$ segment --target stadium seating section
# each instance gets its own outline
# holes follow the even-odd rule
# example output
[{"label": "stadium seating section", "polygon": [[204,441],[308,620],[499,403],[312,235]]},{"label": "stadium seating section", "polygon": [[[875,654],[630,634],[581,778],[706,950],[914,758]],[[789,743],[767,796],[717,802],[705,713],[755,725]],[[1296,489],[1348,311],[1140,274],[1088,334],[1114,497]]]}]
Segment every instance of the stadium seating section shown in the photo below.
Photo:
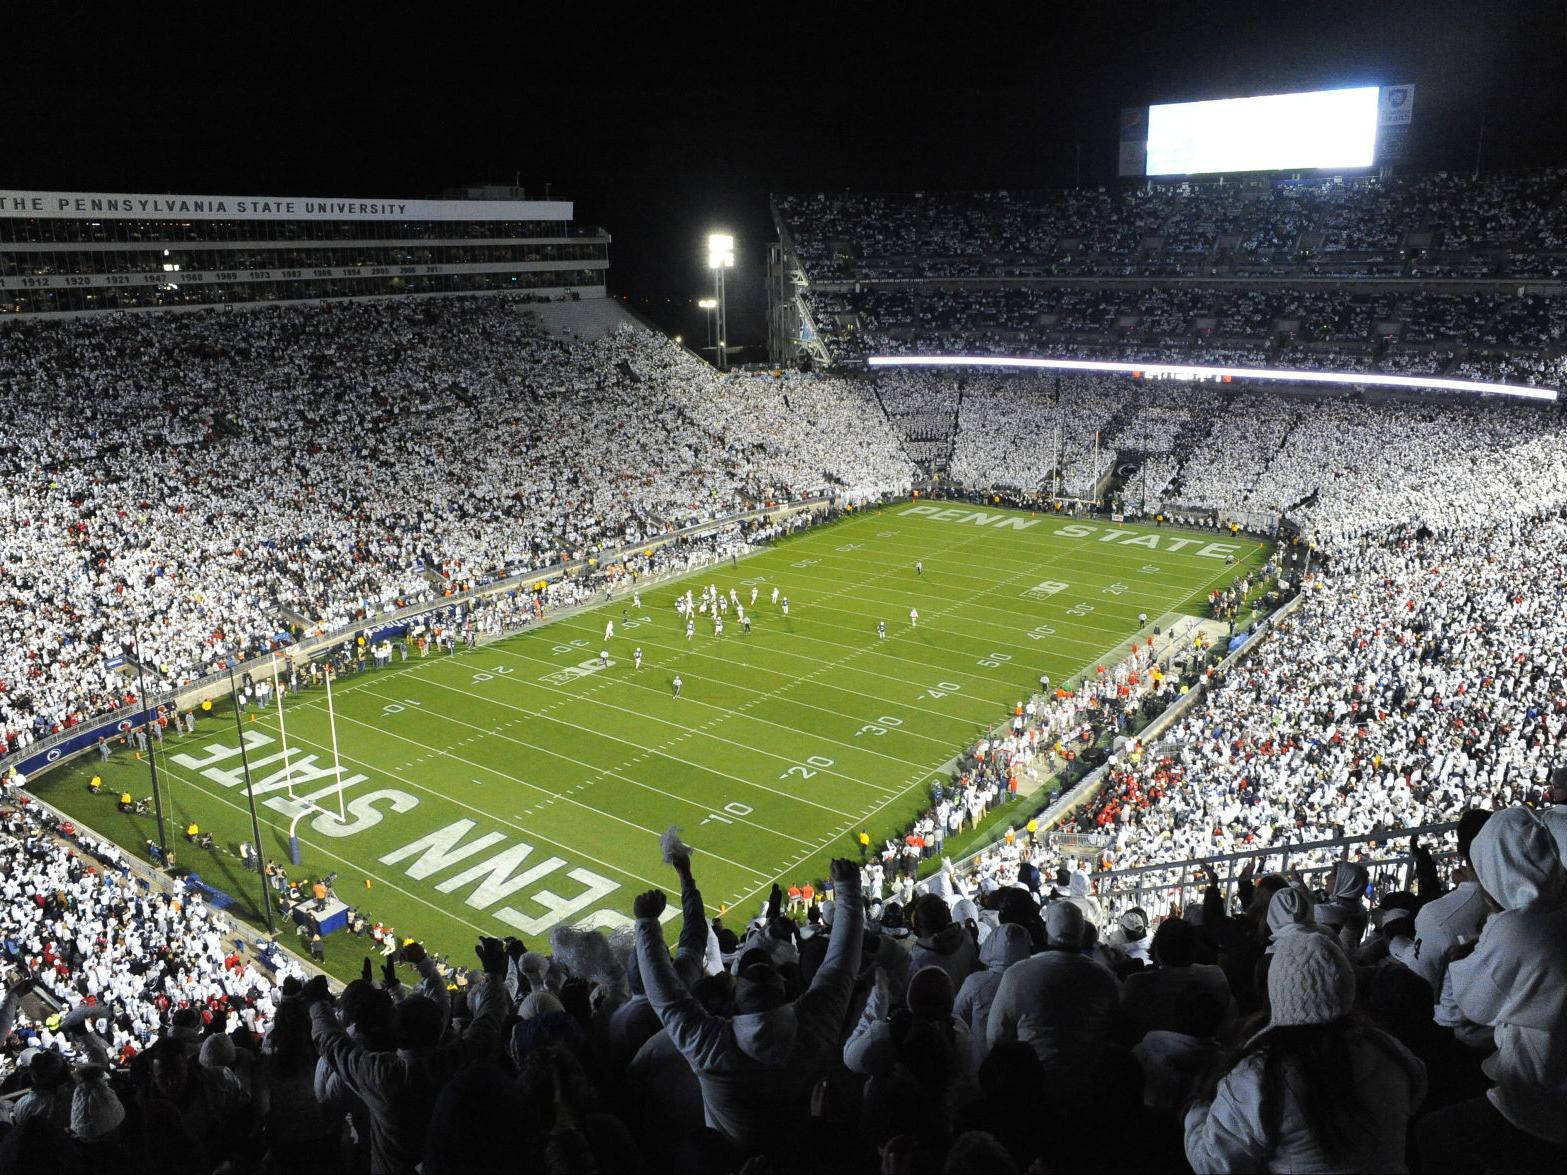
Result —
[{"label": "stadium seating section", "polygon": [[[965,488],[1075,497],[1132,454],[1148,505],[1207,519],[1230,512],[1284,522],[1265,572],[1296,600],[1271,633],[1227,666],[1153,680],[1136,650],[1079,692],[1041,691],[1010,724],[976,742],[928,812],[826,878],[784,878],[768,906],[707,917],[701,860],[670,834],[668,890],[638,896],[628,932],[556,928],[547,942],[482,942],[474,960],[437,960],[397,942],[338,998],[294,963],[263,967],[222,936],[198,897],[176,902],[138,887],[117,851],[62,831],[12,792],[0,797],[0,948],[18,973],[0,1004],[0,1169],[218,1170],[742,1170],[795,1172],[1131,1169],[1562,1169],[1567,967],[1567,709],[1567,436],[1557,408],[1282,395],[1262,388],[948,372],[720,375],[642,328],[555,338],[515,302],[431,301],[19,324],[0,333],[4,405],[0,718],[9,750],[125,702],[131,681],[107,661],[138,637],[161,690],[267,648],[281,633],[344,630],[406,603],[645,539],[770,500],[907,494],[932,469]],[[775,201],[808,309],[836,359],[883,351],[1013,351],[1469,374],[1559,386],[1565,310],[1546,285],[1567,265],[1567,171],[1101,192],[806,196]],[[1103,789],[1070,818],[1071,848],[1019,824],[977,858],[928,871],[945,835],[1000,801],[1012,777],[1060,770],[1065,746],[1163,711],[1192,687],[1202,693],[1155,741],[1114,743]],[[1297,859],[1313,880],[1267,871],[1146,901],[1094,892],[1099,870],[1160,865],[1148,884],[1175,882],[1191,859],[1337,837],[1380,837],[1414,859],[1417,885],[1394,893],[1333,851]],[[1455,821],[1459,834],[1412,847],[1398,830]],[[571,603],[602,579],[552,588],[551,603]],[[676,545],[633,569],[679,567]],[[1234,616],[1238,598],[1215,594],[1213,616]]]}]

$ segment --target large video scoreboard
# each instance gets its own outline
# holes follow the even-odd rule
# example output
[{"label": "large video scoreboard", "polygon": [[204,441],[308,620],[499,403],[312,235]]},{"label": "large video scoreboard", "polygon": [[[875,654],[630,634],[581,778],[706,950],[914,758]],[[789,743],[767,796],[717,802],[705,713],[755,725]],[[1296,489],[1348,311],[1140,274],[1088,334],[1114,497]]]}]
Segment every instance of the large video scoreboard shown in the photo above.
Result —
[{"label": "large video scoreboard", "polygon": [[1156,105],[1122,110],[1119,174],[1126,176],[1172,177],[1263,171],[1349,171],[1366,169],[1396,159],[1412,115],[1414,86],[1370,86]]}]

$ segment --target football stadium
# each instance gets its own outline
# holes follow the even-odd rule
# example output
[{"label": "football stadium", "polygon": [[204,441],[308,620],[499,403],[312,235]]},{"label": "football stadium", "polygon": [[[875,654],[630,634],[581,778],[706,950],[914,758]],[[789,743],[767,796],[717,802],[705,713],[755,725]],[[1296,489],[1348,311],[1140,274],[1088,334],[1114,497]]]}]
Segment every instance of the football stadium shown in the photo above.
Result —
[{"label": "football stadium", "polygon": [[[673,84],[606,32],[607,90],[542,117],[553,73],[432,94],[394,133],[318,101],[296,147],[263,126],[244,153],[218,147],[232,116],[191,103],[168,187],[150,167],[153,130],[112,109],[99,125],[21,121],[0,188],[0,460],[5,468],[0,675],[0,1172],[916,1172],[1129,1170],[1562,1171],[1567,1154],[1567,144],[1567,91],[1533,77],[1563,17],[1525,4],[1485,16],[1457,6],[1426,30],[1378,10],[1382,55],[1371,70],[1326,10],[1212,32],[1075,22],[1050,38],[951,29],[952,82],[932,89],[855,54],[878,127],[791,139],[842,98],[835,47],[780,91]],[[713,200],[696,189],[705,164],[639,153],[673,118],[626,96],[688,100],[714,132],[756,122],[760,146],[726,137]],[[559,181],[451,184],[493,148],[481,112],[514,114]],[[972,121],[1025,95],[1064,149],[1049,163],[1012,157],[1008,128]],[[1035,43],[1068,81],[1006,84],[964,58],[1006,61]],[[1478,94],[1462,72],[1473,44],[1512,64]],[[395,165],[342,149],[344,128],[407,152]],[[1246,64],[1297,36],[1298,63]],[[882,34],[899,51],[926,44],[913,27]],[[1113,45],[1126,68],[1084,72]]]}]

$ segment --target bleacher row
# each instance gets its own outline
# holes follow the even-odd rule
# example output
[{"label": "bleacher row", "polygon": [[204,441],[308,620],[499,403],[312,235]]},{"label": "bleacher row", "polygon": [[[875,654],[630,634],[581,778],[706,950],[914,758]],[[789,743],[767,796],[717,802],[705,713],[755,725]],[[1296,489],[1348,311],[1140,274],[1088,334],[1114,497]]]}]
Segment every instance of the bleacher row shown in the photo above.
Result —
[{"label": "bleacher row", "polygon": [[774,211],[808,277],[817,282],[928,278],[1107,276],[1194,277],[1222,274],[1246,277],[1556,277],[1567,260],[1567,169],[1474,177],[1447,173],[1392,178],[1362,177],[1148,185],[1112,193],[1102,188],[1020,192],[836,193],[775,196]]},{"label": "bleacher row", "polygon": [[[2,337],[10,399],[1,711],[14,743],[124,697],[103,659],[138,624],[154,629],[161,684],[265,645],[284,611],[316,625],[357,622],[410,598],[716,514],[746,500],[825,487],[846,497],[907,488],[927,455],[968,486],[1083,487],[1101,472],[1093,454],[1132,449],[1159,461],[1160,493],[1221,509],[1286,512],[1318,550],[1294,613],[1225,675],[1202,672],[1202,695],[1154,747],[1122,743],[1075,830],[1101,839],[1091,862],[1024,833],[926,883],[841,861],[812,887],[832,897],[799,920],[773,902],[710,922],[698,887],[703,845],[664,844],[681,907],[674,953],[662,939],[663,893],[637,896],[633,936],[555,928],[548,943],[481,941],[476,970],[441,969],[415,943],[335,996],[323,981],[260,983],[197,914],[122,894],[16,808],[0,824],[8,952],[74,1009],[51,1024],[23,1010],[32,979],[13,980],[0,1007],[0,1170],[459,1172],[483,1169],[952,1172],[1113,1167],[1154,1170],[1560,1170],[1566,1161],[1567,777],[1551,772],[1567,744],[1567,441],[1561,415],[1481,404],[1284,398],[1262,390],[928,373],[723,380],[647,332],[559,344],[503,302],[427,303],[35,325]],[[796,206],[790,232],[819,274],[944,278],[998,265],[1280,267],[1289,273],[1547,268],[1562,247],[1561,172],[1481,181],[1455,178],[1040,199],[871,197]],[[1098,898],[1087,875],[1095,865],[1171,867],[1198,855],[1457,820],[1455,872],[1422,858],[1415,892],[1378,889],[1357,861],[1340,862],[1317,890],[1284,872],[1248,877],[1237,905],[1209,886],[1166,909]],[[1553,300],[1454,310],[1451,302],[1339,303],[1268,287],[1237,297],[1230,355],[1278,354],[1287,318],[1335,364],[1386,320],[1452,347],[1454,369],[1494,346],[1528,368],[1558,334]],[[1050,768],[1055,743],[1176,696],[1175,675],[1121,698],[1116,678],[1028,713],[937,801],[934,817],[1000,801],[1009,773]],[[1199,329],[1208,293],[1183,288],[1148,312],[1160,339]],[[986,345],[960,303],[952,316],[913,319],[911,345]],[[1141,326],[1082,302],[1069,315],[1085,347]]]}]

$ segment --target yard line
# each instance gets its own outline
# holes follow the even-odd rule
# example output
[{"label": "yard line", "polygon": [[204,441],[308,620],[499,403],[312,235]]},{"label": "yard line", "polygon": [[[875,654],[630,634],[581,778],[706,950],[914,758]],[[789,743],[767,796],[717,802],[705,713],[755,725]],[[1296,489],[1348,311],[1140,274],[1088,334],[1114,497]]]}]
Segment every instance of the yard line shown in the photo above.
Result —
[{"label": "yard line", "polygon": [[[701,764],[691,763],[668,755],[656,747],[644,746],[620,739],[614,739],[638,747],[642,753],[615,768],[603,768],[555,750],[537,745],[504,733],[496,729],[475,724],[451,716],[442,711],[426,711],[434,717],[481,732],[487,737],[496,738],[529,748],[584,768],[597,777],[613,777],[664,797],[696,807],[705,812],[712,812],[712,807],[691,797],[669,792],[643,781],[621,774],[632,762],[651,757],[670,758],[696,768],[709,774],[743,782],[741,778]],[[845,815],[841,810],[759,784],[750,784],[760,789],[790,800],[807,804],[838,815]],[[779,829],[738,817],[733,817],[734,822],[747,825],[770,834],[803,843],[807,843]],[[573,724],[541,714],[530,714],[536,717],[581,729],[597,737],[616,738],[593,729],[577,727]],[[470,691],[458,691],[488,701],[496,701]],[[553,793],[559,798],[565,798],[561,793]],[[441,688],[454,689],[457,687],[441,686]],[[430,682],[428,684],[440,685],[442,683]],[[589,808],[595,812],[600,809]]]},{"label": "yard line", "polygon": [[[1102,535],[1080,536],[1059,536],[1050,531],[1038,531],[1034,537],[1062,538],[1076,546],[1103,546],[1111,552],[1145,560],[1155,555],[1182,560],[1195,559],[1197,546],[1220,542],[1232,545],[1266,548],[1266,541],[1260,541],[1243,532],[1234,536],[1224,532],[1197,530],[1187,527],[1133,525],[1121,526],[1092,521],[1086,525],[1122,531],[1129,535],[1152,535],[1194,540],[1192,547],[1179,550],[1133,546],[1116,540],[1105,541]],[[1015,552],[1031,541],[1026,532],[1010,527],[982,527],[972,524],[958,523],[949,529],[960,530],[965,526],[1009,540],[1002,549]],[[875,540],[879,549],[891,549],[905,554],[907,568],[915,559],[930,558],[930,545],[904,543],[901,536]],[[1084,524],[1082,520],[1054,514],[1038,518],[1041,523],[1053,520],[1066,524]],[[1019,518],[1022,512],[1014,509],[1002,512]],[[1004,557],[998,557],[1000,563],[1010,562]],[[854,552],[833,552],[840,555]]]},{"label": "yard line", "polygon": [[[755,696],[755,700],[776,699],[856,722],[869,721],[861,716],[793,698],[783,698],[784,691],[806,683],[871,699],[880,707],[898,706],[947,721],[973,726],[973,721],[881,695],[855,690],[805,674],[797,675],[759,665],[745,665],[746,671],[767,673],[787,678],[786,684],[778,689],[766,691],[726,678],[684,671],[689,680],[711,682]],[[727,718],[742,718],[776,727],[798,735],[807,735],[847,749],[876,754],[912,766],[916,762],[893,755],[875,752],[861,745],[832,738],[813,730],[803,730],[791,725],[683,695],[682,703],[689,700],[696,706],[718,711]],[[659,663],[657,671],[669,669],[693,657],[733,664],[725,658],[690,647],[656,641],[641,636],[639,631],[638,639],[643,646],[677,652],[677,656]],[[637,681],[635,673],[606,679],[613,683],[664,696],[667,692],[662,686]],[[847,669],[853,672],[868,672],[846,663],[854,656],[862,655],[869,650],[861,649],[830,662],[811,659],[819,670]],[[557,669],[561,662],[510,650],[495,650],[512,659]],[[950,748],[952,740],[932,735],[918,735],[925,740]],[[887,677],[907,688],[916,684],[907,679]],[[588,696],[561,690],[573,698]]]},{"label": "yard line", "polygon": [[[602,809],[596,808],[497,768],[430,747],[426,744],[342,713],[339,707],[338,718],[374,730],[380,734],[425,748],[439,756],[449,758],[480,771],[499,776],[533,790],[638,830],[656,838],[661,838],[664,830],[651,829]],[[343,760],[356,763],[520,832],[555,845],[562,850],[609,867],[607,862],[553,840],[507,818],[467,803],[449,793],[436,790],[407,778],[395,770],[378,766],[366,760],[347,754],[341,754]],[[704,850],[708,856],[745,871],[754,872],[754,867],[730,860],[708,850]],[[295,741],[324,750],[330,749],[325,745],[310,739],[300,738]]]},{"label": "yard line", "polygon": [[[945,674],[950,668],[924,659],[904,658],[882,652],[876,645],[869,644],[858,646],[792,631],[788,638],[826,644],[834,648],[855,651],[862,655],[890,657],[901,662],[917,666],[926,671]],[[681,654],[725,660],[712,654],[700,652],[696,646],[675,644],[648,640],[640,635],[643,630],[614,639],[630,642],[638,642],[660,648],[678,650]],[[767,648],[768,655],[779,655],[805,661],[816,667],[823,665],[821,658],[810,654],[769,644]],[[897,676],[878,672],[859,665],[844,666],[854,672],[893,682],[904,688],[916,684],[907,676]],[[939,719],[970,723],[979,719],[967,719],[939,710],[907,703],[897,703]],[[830,682],[817,683],[844,692],[870,698],[881,704],[894,704],[886,695],[868,693]],[[746,669],[786,677],[796,682],[801,678],[789,675],[787,671],[761,665],[748,665]],[[558,662],[505,650],[505,655],[528,659],[558,667]],[[960,697],[960,701],[991,705],[1001,705],[1005,702],[990,703],[971,694]],[[719,680],[740,689],[751,688],[727,679],[709,679]],[[841,716],[854,717],[843,712],[824,707],[816,707]],[[837,667],[844,663],[846,657],[827,664]],[[679,631],[677,626],[669,629],[673,640]],[[811,621],[807,615],[799,618],[804,623],[821,623]],[[811,705],[798,699],[794,699],[796,704]],[[989,682],[994,679],[973,675]],[[736,640],[744,641],[745,637],[737,635]],[[895,636],[888,639],[894,641],[902,638]],[[717,639],[708,635],[705,640]],[[791,614],[790,622],[797,618]],[[950,672],[962,672],[952,668]]]},{"label": "yard line", "polygon": [[[1104,574],[1135,576],[1139,575],[1129,563],[1124,567],[1119,567],[1109,560],[1097,560],[1082,564],[1068,560],[1051,563],[1054,568],[1071,573]],[[924,576],[913,582],[926,584],[934,588],[966,593],[973,589],[954,585],[951,580],[982,583],[993,582],[990,576],[974,576],[927,570]],[[866,562],[851,555],[824,552],[823,558],[832,560],[834,565],[846,564],[852,567],[867,566]],[[910,587],[884,586],[882,590],[913,598],[928,598],[929,591]],[[1135,599],[1156,594],[1136,589],[1129,585],[1126,595]],[[1191,570],[1195,573],[1214,563],[1224,565],[1222,559],[1209,559]],[[808,575],[825,568],[790,569],[797,574]],[[1027,564],[1025,570],[1017,575],[1027,574],[1027,570],[1041,566],[1039,562]],[[1161,570],[1162,578],[1170,578],[1173,573]],[[1151,556],[1141,561],[1145,564],[1150,563]]]},{"label": "yard line", "polygon": [[[1136,593],[1134,603],[1125,602],[1134,594],[1129,590],[1103,600],[1106,609],[1132,616],[1149,604],[1157,606],[1169,597],[1165,590]],[[1101,584],[1083,586],[1071,585],[1056,595],[1046,599],[1029,601],[1034,610],[1069,607],[1074,598],[1073,593],[1104,596]],[[1003,614],[1010,619],[1005,622],[970,616],[970,623],[1009,630],[1014,636],[1017,631],[1018,609],[1010,606],[976,605],[976,610]],[[893,589],[879,590],[897,590],[905,599],[898,601],[882,600],[868,593],[861,598],[872,604],[884,604],[891,609],[902,609],[910,599],[916,604],[929,601],[934,593]],[[801,571],[796,573],[802,580],[809,582],[838,582],[843,576]],[[855,614],[849,610],[821,604],[806,596],[801,601],[818,609]],[[1116,628],[1079,620],[1078,627],[1106,632],[1116,631]],[[1058,574],[1062,568],[1052,567]]]},{"label": "yard line", "polygon": [[[639,748],[649,754],[731,780],[744,786],[755,788],[842,816],[850,815],[840,809],[819,803],[791,793],[785,792],[707,765],[682,758],[657,747],[645,746],[595,728],[583,727],[576,723],[554,717],[546,711],[537,711],[486,695],[427,678],[427,684],[515,711],[543,721],[552,722],[586,732],[595,736]],[[595,699],[597,705],[670,726],[687,735],[701,735],[762,756],[793,764],[793,757],[713,735],[698,728],[684,725],[672,719],[662,719],[607,702]],[[497,737],[504,737],[535,750],[596,770],[596,766],[578,760],[554,750],[496,734]],[[821,772],[885,793],[885,788],[850,775],[824,768]],[[538,688],[561,694],[574,699],[583,696],[572,694],[567,691],[539,685]],[[654,791],[660,790],[628,777],[626,781]],[[480,726],[474,729],[488,729]],[[537,683],[527,683],[531,686]]]},{"label": "yard line", "polygon": [[[908,784],[897,794],[889,797],[854,820],[843,829],[826,838],[812,851],[820,852],[829,847],[833,840],[843,835],[856,824],[867,827],[875,815],[917,786],[920,781],[917,780]],[[772,877],[768,878],[755,888],[728,904],[733,908],[738,908],[746,901],[785,878],[787,872],[781,871]]]}]

